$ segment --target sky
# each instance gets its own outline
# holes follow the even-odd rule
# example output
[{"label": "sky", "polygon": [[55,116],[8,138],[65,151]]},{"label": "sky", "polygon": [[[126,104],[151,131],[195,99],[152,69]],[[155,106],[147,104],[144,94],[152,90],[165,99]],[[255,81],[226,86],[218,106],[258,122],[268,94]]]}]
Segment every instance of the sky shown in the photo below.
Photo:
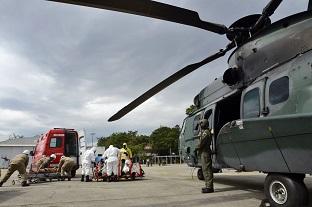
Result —
[{"label": "sky", "polygon": [[[108,136],[113,133],[134,130],[147,135],[160,126],[170,126],[181,125],[185,116],[185,109],[192,104],[195,95],[217,77],[221,76],[227,68],[227,59],[230,53],[183,78],[138,107],[123,118],[114,122],[107,122],[108,118],[124,106],[168,76],[187,65],[199,61],[216,52],[227,44],[227,37],[196,28],[155,19],[111,11],[38,0],[0,0],[0,138],[0,142],[13,134],[29,137],[41,134],[54,127],[86,129],[87,138],[91,139],[90,133],[95,133],[94,137]],[[202,20],[223,24],[229,26],[241,17],[251,14],[261,13],[268,1],[226,0],[211,1],[203,0],[167,0],[162,2],[197,11]],[[285,0],[272,17],[273,21],[307,9],[308,0]]]}]

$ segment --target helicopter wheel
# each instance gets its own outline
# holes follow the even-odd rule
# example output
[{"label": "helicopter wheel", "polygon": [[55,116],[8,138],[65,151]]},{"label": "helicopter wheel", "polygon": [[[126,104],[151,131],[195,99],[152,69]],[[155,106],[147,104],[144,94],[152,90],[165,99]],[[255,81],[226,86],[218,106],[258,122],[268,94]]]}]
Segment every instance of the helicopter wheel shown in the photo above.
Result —
[{"label": "helicopter wheel", "polygon": [[203,173],[202,168],[199,168],[197,172],[197,176],[199,180],[204,180],[204,176]]},{"label": "helicopter wheel", "polygon": [[308,192],[306,187],[303,181],[304,176],[299,175],[291,175],[270,173],[267,176],[264,183],[264,192],[271,205],[277,207],[282,207],[280,206],[286,207],[305,206],[308,202]]}]

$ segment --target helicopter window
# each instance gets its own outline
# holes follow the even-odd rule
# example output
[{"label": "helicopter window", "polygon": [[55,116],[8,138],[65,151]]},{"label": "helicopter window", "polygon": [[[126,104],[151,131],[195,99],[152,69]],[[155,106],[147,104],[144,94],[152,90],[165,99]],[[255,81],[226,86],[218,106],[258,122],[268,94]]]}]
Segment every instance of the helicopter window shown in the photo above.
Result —
[{"label": "helicopter window", "polygon": [[193,130],[194,136],[197,136],[199,133],[199,123],[201,116],[200,114],[198,115],[194,118],[193,126]]},{"label": "helicopter window", "polygon": [[269,91],[269,100],[272,105],[278,104],[287,100],[289,96],[289,78],[286,76],[283,77],[278,79],[274,81],[270,84]]},{"label": "helicopter window", "polygon": [[255,88],[245,94],[244,98],[243,107],[243,117],[245,118],[249,118],[258,117],[260,114],[260,101],[259,88]]}]

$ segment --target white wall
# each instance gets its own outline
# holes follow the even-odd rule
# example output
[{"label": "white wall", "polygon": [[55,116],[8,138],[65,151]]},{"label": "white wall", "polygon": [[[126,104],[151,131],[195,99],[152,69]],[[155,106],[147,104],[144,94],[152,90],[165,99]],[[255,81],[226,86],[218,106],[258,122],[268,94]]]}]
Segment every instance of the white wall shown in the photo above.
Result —
[{"label": "white wall", "polygon": [[[32,151],[34,147],[26,146],[10,146],[3,147],[5,146],[0,146],[0,164],[0,168],[7,168],[7,164],[1,157],[6,157],[10,159],[13,159],[17,154],[21,154],[24,150],[27,150]],[[28,168],[30,166],[31,162],[31,156],[30,156]]]}]

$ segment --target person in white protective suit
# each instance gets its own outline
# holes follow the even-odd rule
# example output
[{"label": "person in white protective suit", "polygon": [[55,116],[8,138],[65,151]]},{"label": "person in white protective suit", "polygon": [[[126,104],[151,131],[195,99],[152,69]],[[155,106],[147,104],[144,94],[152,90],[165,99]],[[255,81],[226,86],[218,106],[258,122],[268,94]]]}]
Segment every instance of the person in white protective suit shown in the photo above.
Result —
[{"label": "person in white protective suit", "polygon": [[91,173],[92,164],[95,163],[95,157],[96,147],[92,147],[91,149],[85,151],[85,152],[82,157],[82,173],[81,182],[85,181],[84,180],[84,177],[86,177],[86,182],[90,182],[92,180],[89,177]]},{"label": "person in white protective suit", "polygon": [[112,145],[109,146],[109,147],[104,153],[103,157],[107,158],[106,163],[107,161],[107,180],[109,183],[112,179],[113,177],[113,180],[117,181],[118,162],[118,156],[120,152],[120,150]]},{"label": "person in white protective suit", "polygon": [[130,172],[130,168],[132,163],[130,159],[129,158],[128,156],[126,160],[125,159],[125,164],[122,170],[125,174],[129,173]]}]

